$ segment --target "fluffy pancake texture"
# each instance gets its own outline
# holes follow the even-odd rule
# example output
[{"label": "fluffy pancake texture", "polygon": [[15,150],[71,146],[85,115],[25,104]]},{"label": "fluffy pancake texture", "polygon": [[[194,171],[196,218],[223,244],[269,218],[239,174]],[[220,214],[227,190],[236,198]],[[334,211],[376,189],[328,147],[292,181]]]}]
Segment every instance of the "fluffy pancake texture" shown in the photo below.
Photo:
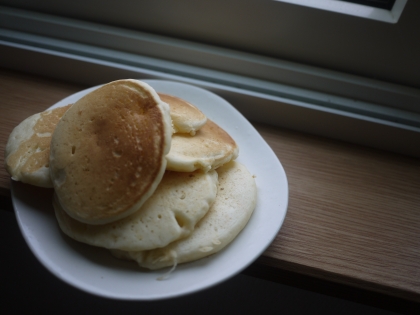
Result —
[{"label": "fluffy pancake texture", "polygon": [[197,222],[206,214],[216,198],[218,177],[216,170],[205,173],[196,172],[190,173],[166,172],[161,182],[155,192],[147,201],[140,210],[131,215],[116,222],[100,225],[91,225],[80,222],[67,215],[55,198],[53,202],[57,219],[63,232],[74,239],[88,244],[107,248],[133,251],[150,249],[162,247],[172,242],[188,235],[192,232]]},{"label": "fluffy pancake texture", "polygon": [[169,152],[172,132],[169,106],[161,101],[154,89],[144,82],[133,80],[119,80],[107,84],[84,96],[67,111],[57,125],[51,141],[50,164],[51,179],[59,202],[67,214],[79,221],[91,224],[103,224],[115,221],[127,216],[138,210],[155,190],[163,175],[166,167],[165,155]]},{"label": "fluffy pancake texture", "polygon": [[173,133],[187,133],[193,136],[206,122],[207,118],[197,107],[186,101],[182,99],[168,94],[158,93],[159,97],[166,103],[170,106],[170,109],[173,126]]},{"label": "fluffy pancake texture", "polygon": [[249,220],[256,206],[257,194],[257,190],[253,176],[249,173],[246,167],[234,161],[233,161],[217,169],[219,176],[219,182],[216,200],[208,212],[198,224],[190,236],[172,243],[163,248],[146,251],[119,251],[113,250],[112,253],[119,258],[135,260],[142,267],[153,269],[158,269],[203,258],[219,251],[232,242],[245,226]]},{"label": "fluffy pancake texture", "polygon": [[10,135],[5,150],[5,166],[12,179],[40,187],[45,187],[49,188],[53,187],[50,177],[49,164],[50,144],[53,132],[58,122],[71,105],[54,109],[35,114],[27,118],[18,125],[14,129]]},{"label": "fluffy pancake texture", "polygon": [[239,149],[236,143],[229,134],[215,123],[208,119],[206,124],[193,136],[186,134],[173,134],[171,149],[167,157],[167,169],[182,172],[191,172],[198,169],[205,171],[216,168],[238,157]]}]

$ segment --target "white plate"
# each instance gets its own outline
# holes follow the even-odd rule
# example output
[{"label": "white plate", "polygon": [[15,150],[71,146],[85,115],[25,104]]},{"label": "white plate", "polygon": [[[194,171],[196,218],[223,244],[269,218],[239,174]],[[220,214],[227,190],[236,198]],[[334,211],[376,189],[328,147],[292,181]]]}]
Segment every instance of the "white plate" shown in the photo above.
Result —
[{"label": "white plate", "polygon": [[[39,188],[12,181],[12,198],[18,222],[23,235],[32,251],[45,267],[62,280],[82,290],[103,297],[128,300],[153,300],[180,296],[206,288],[219,283],[237,274],[259,257],[277,235],[286,214],[288,201],[288,186],[286,176],[282,166],[272,150],[248,121],[234,108],[222,98],[206,90],[185,84],[167,81],[153,80],[144,80],[158,91],[178,96],[198,106],[205,114],[228,132],[238,143],[240,150],[238,161],[245,165],[255,177],[258,189],[258,199],[256,208],[248,224],[236,239],[222,251],[210,257],[195,262],[179,265],[167,279],[162,281],[156,279],[167,271],[141,271],[134,262],[123,261],[113,258],[108,251],[79,243],[70,239],[61,233],[55,219],[51,203],[53,190]],[[95,88],[91,88],[72,95],[57,103],[53,107],[63,106],[74,102]]]}]

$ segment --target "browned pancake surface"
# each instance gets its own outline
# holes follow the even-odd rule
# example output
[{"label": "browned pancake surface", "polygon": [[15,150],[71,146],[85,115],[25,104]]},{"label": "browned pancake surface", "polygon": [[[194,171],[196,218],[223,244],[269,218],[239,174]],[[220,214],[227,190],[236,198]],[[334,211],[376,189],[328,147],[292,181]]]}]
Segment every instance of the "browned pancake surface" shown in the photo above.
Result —
[{"label": "browned pancake surface", "polygon": [[171,150],[167,156],[167,169],[172,171],[189,172],[199,169],[205,171],[218,168],[222,165],[227,163],[232,160],[236,159],[239,153],[239,148],[234,140],[225,130],[209,119],[206,124],[193,136],[186,134],[174,134],[172,138]]},{"label": "browned pancake surface", "polygon": [[193,135],[207,122],[207,118],[197,107],[183,99],[170,95],[162,93],[158,93],[161,100],[168,104],[170,107],[172,123],[173,123],[174,133],[188,133]]},{"label": "browned pancake surface", "polygon": [[161,102],[154,91],[150,87],[143,85],[134,80],[123,80],[110,83],[85,96],[73,105],[58,124],[52,140],[50,164],[53,182],[59,201],[68,214],[74,218],[86,223],[101,224],[114,221],[133,212],[149,197],[160,181],[166,166],[165,157],[170,145],[170,119],[167,105]]},{"label": "browned pancake surface", "polygon": [[5,151],[6,155],[6,169],[14,179],[19,180],[34,185],[44,187],[52,187],[48,169],[49,165],[50,144],[52,135],[57,124],[66,111],[70,108],[71,104],[66,106],[57,108],[39,113],[29,117],[20,124],[12,133]]}]

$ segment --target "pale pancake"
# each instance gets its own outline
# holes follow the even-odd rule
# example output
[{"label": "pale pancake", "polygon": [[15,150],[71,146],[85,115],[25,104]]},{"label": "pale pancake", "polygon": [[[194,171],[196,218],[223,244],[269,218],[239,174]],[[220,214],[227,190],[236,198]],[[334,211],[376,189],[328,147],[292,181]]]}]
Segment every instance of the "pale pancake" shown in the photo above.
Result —
[{"label": "pale pancake", "polygon": [[168,94],[158,93],[159,96],[163,102],[167,103],[170,107],[171,117],[173,125],[173,133],[187,133],[193,136],[206,122],[207,118],[197,107],[190,103],[182,99]]},{"label": "pale pancake", "polygon": [[56,199],[53,203],[59,224],[64,233],[74,239],[92,245],[112,249],[137,250],[144,250],[162,247],[172,242],[188,235],[192,232],[197,222],[206,214],[216,197],[218,176],[215,170],[207,173],[198,172],[190,173],[166,172],[161,182],[155,192],[147,201],[140,210],[129,216],[116,222],[100,225],[89,225],[73,219],[65,213]]},{"label": "pale pancake", "polygon": [[51,178],[59,201],[64,210],[73,218],[89,224],[104,224],[118,220],[137,211],[155,190],[163,175],[166,167],[165,155],[169,152],[172,133],[169,106],[160,100],[156,92],[148,84],[135,80],[119,80],[107,84],[82,97],[67,111],[57,125],[51,141],[50,166]]},{"label": "pale pancake", "polygon": [[197,225],[191,235],[178,241],[174,242],[163,248],[147,251],[110,251],[118,258],[135,260],[142,267],[153,269],[158,269],[203,258],[215,253],[221,250],[234,240],[248,222],[256,206],[257,194],[257,190],[253,176],[249,173],[245,166],[233,161],[217,169],[219,176],[219,182],[216,200],[211,208],[201,221]]},{"label": "pale pancake", "polygon": [[172,144],[171,149],[167,157],[167,169],[182,172],[191,172],[198,169],[205,171],[216,168],[238,157],[239,149],[235,141],[231,138],[229,134],[212,121],[208,119],[207,123],[193,136],[186,134],[174,134],[172,137]]},{"label": "pale pancake", "polygon": [[71,105],[54,109],[35,114],[27,118],[18,125],[14,129],[10,135],[5,150],[5,165],[6,169],[11,176],[13,180],[20,181],[33,185],[43,187],[53,187],[50,177],[49,164],[50,144],[52,135],[58,122]]}]

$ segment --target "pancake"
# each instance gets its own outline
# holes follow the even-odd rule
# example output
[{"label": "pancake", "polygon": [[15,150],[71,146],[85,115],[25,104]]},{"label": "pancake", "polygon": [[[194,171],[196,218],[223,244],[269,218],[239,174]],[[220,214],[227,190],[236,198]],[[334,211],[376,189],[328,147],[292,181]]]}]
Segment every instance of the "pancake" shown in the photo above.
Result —
[{"label": "pancake", "polygon": [[11,176],[13,180],[20,181],[36,186],[49,188],[53,187],[50,177],[49,164],[50,144],[52,135],[58,122],[71,105],[54,109],[35,114],[27,118],[18,125],[14,129],[10,135],[5,150],[5,165],[6,169]]},{"label": "pancake", "polygon": [[160,100],[156,92],[148,84],[135,80],[120,80],[106,84],[81,98],[67,111],[57,125],[51,141],[50,164],[50,174],[59,203],[68,214],[75,219],[90,224],[103,224],[116,221],[137,211],[155,190],[163,175],[166,167],[166,155],[169,151],[172,133],[169,106]]},{"label": "pancake", "polygon": [[249,173],[246,167],[234,161],[233,161],[217,169],[219,176],[219,181],[217,197],[215,202],[203,219],[197,224],[190,236],[172,243],[163,248],[146,251],[127,251],[111,250],[112,254],[118,258],[134,260],[142,267],[150,269],[158,269],[192,261],[206,257],[221,250],[231,243],[242,230],[249,220],[256,206],[257,194],[257,190],[253,176]]},{"label": "pancake", "polygon": [[206,124],[193,136],[186,134],[173,134],[171,149],[167,157],[167,170],[183,172],[191,172],[199,169],[205,171],[216,168],[238,157],[239,149],[235,141],[231,138],[229,134],[212,121],[208,119]]},{"label": "pancake", "polygon": [[57,219],[63,232],[75,240],[96,246],[112,249],[137,250],[146,250],[165,246],[172,242],[188,235],[192,232],[197,222],[206,214],[216,197],[218,175],[215,170],[207,173],[190,173],[166,172],[161,182],[155,192],[146,202],[140,210],[131,215],[116,222],[102,225],[91,225],[77,221],[66,214],[55,199],[53,203]]},{"label": "pancake", "polygon": [[159,96],[163,102],[167,103],[170,107],[171,117],[173,125],[173,133],[187,133],[193,136],[206,122],[207,118],[197,107],[186,101],[182,99],[168,94],[158,93]]},{"label": "pancake", "polygon": [[[53,187],[48,167],[49,163],[50,143],[52,134],[59,120],[71,105],[36,114],[24,120],[16,129],[14,133],[10,135],[8,144],[5,153],[6,169],[14,180],[20,181],[37,186],[50,188]],[[188,133],[192,135],[206,123],[207,119],[205,115],[195,106],[180,98],[162,93],[158,93],[161,100],[170,106],[170,113],[173,125],[173,133]]]}]

